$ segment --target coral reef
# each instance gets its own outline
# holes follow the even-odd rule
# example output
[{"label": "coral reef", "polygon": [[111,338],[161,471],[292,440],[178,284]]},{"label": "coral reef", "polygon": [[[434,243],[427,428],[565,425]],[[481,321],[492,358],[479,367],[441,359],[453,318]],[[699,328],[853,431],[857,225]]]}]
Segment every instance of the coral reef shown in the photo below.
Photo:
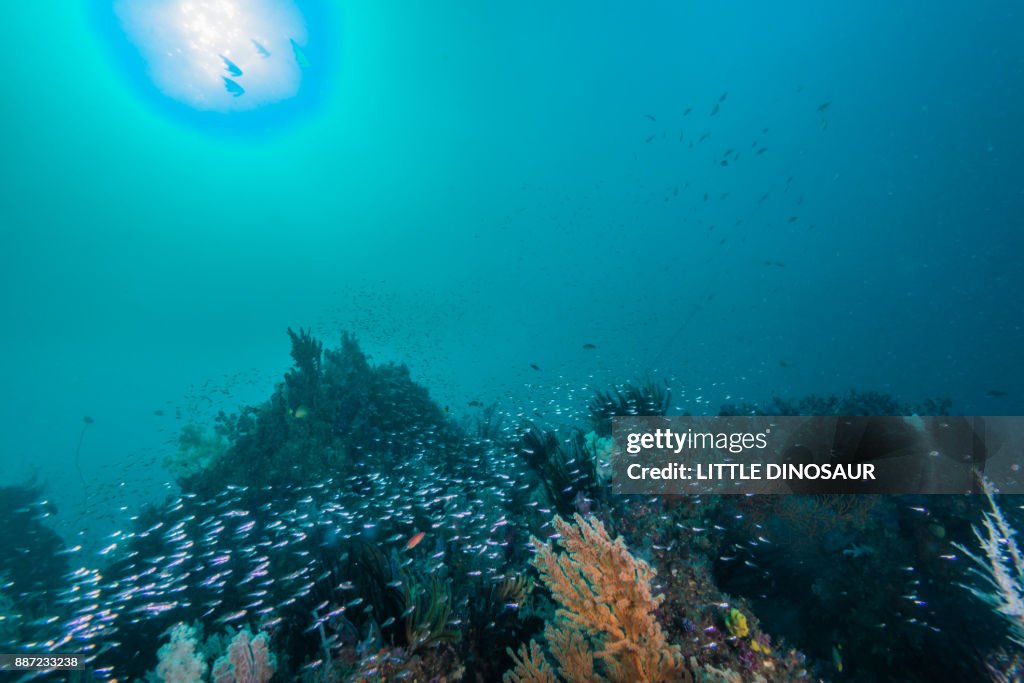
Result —
[{"label": "coral reef", "polygon": [[264,632],[254,636],[246,629],[241,629],[233,638],[228,646],[226,653],[215,661],[212,670],[213,683],[267,683],[272,677],[276,669],[276,660],[269,648],[269,638]]},{"label": "coral reef", "polygon": [[[545,636],[561,677],[568,681],[655,682],[681,680],[686,673],[679,647],[669,645],[654,612],[665,598],[652,594],[651,582],[657,572],[648,564],[632,556],[621,537],[612,540],[602,523],[594,518],[586,519],[577,514],[574,525],[556,516],[553,522],[564,552],[556,552],[552,544],[533,539],[537,553],[533,561],[543,582],[558,605],[555,620],[548,625]],[[515,667],[505,678],[506,682],[554,680],[554,673],[534,643],[520,648]]]},{"label": "coral reef", "polygon": [[544,431],[531,423],[520,440],[519,454],[539,480],[546,494],[546,503],[555,507],[560,514],[571,515],[582,500],[591,501],[603,497],[603,488],[598,479],[594,454],[583,434],[577,430],[567,439],[560,439],[556,432],[550,430]]},{"label": "coral reef", "polygon": [[[277,669],[276,659],[270,650],[270,639],[266,633],[260,633],[254,636],[247,628],[234,632],[229,630],[226,635],[212,635],[201,648],[200,643],[200,631],[198,627],[179,622],[169,629],[170,641],[159,649],[155,678],[164,683],[198,683],[204,680],[207,670],[211,670],[211,683],[268,683]],[[214,658],[212,668],[207,665],[207,657]]]},{"label": "coral reef", "polygon": [[443,579],[435,572],[425,579],[417,579],[407,575],[403,583],[406,590],[406,609],[411,611],[406,622],[406,641],[412,651],[421,648],[436,647],[442,643],[459,641],[462,633],[448,626],[452,611],[452,595],[450,582]]},{"label": "coral reef", "polygon": [[0,574],[0,644],[13,644],[17,642],[20,629],[20,618],[13,598],[3,591],[1,587],[9,585],[3,574]]},{"label": "coral reef", "polygon": [[960,543],[953,545],[974,562],[973,572],[984,580],[987,588],[968,587],[973,594],[987,603],[1006,621],[1012,641],[1018,645],[1024,647],[1024,558],[1015,539],[1016,531],[1010,524],[996,502],[994,486],[986,477],[981,479],[989,509],[983,513],[982,528],[971,527],[982,552],[981,556]]},{"label": "coral reef", "polygon": [[339,349],[327,349],[308,332],[288,330],[293,365],[268,401],[261,405],[244,407],[235,415],[219,414],[217,431],[228,443],[224,453],[213,459],[203,458],[200,467],[179,468],[179,483],[188,491],[215,492],[223,480],[242,485],[294,484],[351,473],[364,455],[372,455],[381,470],[429,440],[439,458],[448,450],[451,456],[443,459],[454,466],[461,462],[463,435],[444,415],[423,387],[413,382],[405,365],[371,365],[353,337],[342,333]]},{"label": "coral reef", "polygon": [[[976,679],[980,671],[1016,672],[1020,658],[984,645],[1004,641],[1001,618],[961,588],[962,564],[947,559],[958,544],[989,538],[982,560],[1001,548],[1004,572],[985,592],[1015,573],[1007,546],[992,539],[1015,521],[1013,507],[972,534],[982,497],[912,498],[853,496],[616,496],[603,476],[615,449],[608,432],[613,415],[667,413],[670,393],[664,383],[639,382],[596,393],[587,418],[566,409],[566,423],[522,423],[524,411],[485,407],[459,424],[399,365],[372,365],[349,335],[333,350],[304,330],[290,331],[292,365],[266,401],[218,418],[214,432],[187,425],[169,462],[183,491],[134,515],[95,568],[57,547],[47,554],[65,568],[55,576],[20,555],[1,559],[0,608],[18,613],[0,624],[0,632],[88,654],[95,679],[138,679],[153,671],[166,679],[265,680],[273,667],[275,679],[325,683],[333,681],[525,681],[790,681],[842,675],[844,680],[867,681],[891,674],[907,681]],[[909,412],[913,409],[887,394],[850,392],[849,396],[777,401],[763,411],[820,413]],[[46,528],[31,525],[51,508],[30,496],[7,511],[16,535],[30,531],[21,548],[46,547]],[[36,585],[53,608],[31,608]],[[202,628],[223,629],[199,645]],[[958,635],[931,626],[956,622]],[[67,572],[68,556],[87,565]],[[156,652],[161,632],[172,638]]]},{"label": "coral reef", "polygon": [[179,622],[170,629],[170,641],[158,650],[158,664],[155,671],[157,680],[167,683],[195,683],[203,680],[207,670],[207,664],[196,650],[198,645],[197,640],[197,628]]},{"label": "coral reef", "polygon": [[947,415],[952,404],[949,399],[926,399],[919,404],[908,404],[887,393],[872,391],[861,391],[851,390],[841,397],[836,395],[822,396],[813,394],[794,400],[775,396],[764,406],[747,403],[736,405],[729,404],[721,406],[718,414],[725,416],[757,415],[780,416],[852,416]]},{"label": "coral reef", "polygon": [[725,623],[729,634],[737,638],[744,638],[748,636],[750,632],[746,617],[741,611],[735,608],[731,608],[725,618]]},{"label": "coral reef", "polygon": [[178,450],[164,459],[164,466],[177,478],[182,480],[199,475],[225,455],[228,445],[222,434],[208,432],[202,425],[194,424],[187,424],[181,429],[178,439]]},{"label": "coral reef", "polygon": [[627,383],[608,391],[597,391],[589,404],[589,408],[593,429],[598,436],[611,436],[611,424],[613,416],[659,416],[668,414],[671,392],[667,384],[648,380],[637,384]]},{"label": "coral reef", "polygon": [[4,552],[0,552],[0,645],[11,651],[23,643],[38,639],[46,641],[45,618],[57,607],[57,600],[51,591],[63,585],[69,569],[68,559],[69,551],[61,537],[45,522],[57,512],[55,504],[43,497],[43,488],[32,481],[23,485],[0,486],[0,526],[4,531]]}]

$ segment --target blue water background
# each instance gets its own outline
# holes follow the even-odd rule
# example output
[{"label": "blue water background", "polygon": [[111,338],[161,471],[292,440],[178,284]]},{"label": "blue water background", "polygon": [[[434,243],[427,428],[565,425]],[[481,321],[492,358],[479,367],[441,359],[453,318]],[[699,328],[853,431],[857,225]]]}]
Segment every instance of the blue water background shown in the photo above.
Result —
[{"label": "blue water background", "polygon": [[[1018,2],[896,2],[427,3],[378,1],[332,7],[330,61],[314,64],[325,88],[305,112],[268,121],[265,134],[234,135],[168,111],[118,60],[117,34],[99,29],[89,4],[9,3],[4,7],[5,44],[0,61],[0,348],[2,483],[15,483],[36,472],[63,510],[58,522],[69,533],[125,503],[162,497],[171,478],[160,466],[181,425],[268,395],[288,363],[287,327],[310,327],[333,345],[341,328],[353,330],[376,361],[401,360],[456,417],[473,414],[475,400],[569,422],[592,388],[649,376],[671,378],[677,411],[716,410],[720,403],[872,388],[905,398],[950,397],[962,413],[1020,413],[1024,391],[1024,131],[1024,10]],[[84,495],[72,462],[85,415],[92,418],[79,453],[90,495]]]}]

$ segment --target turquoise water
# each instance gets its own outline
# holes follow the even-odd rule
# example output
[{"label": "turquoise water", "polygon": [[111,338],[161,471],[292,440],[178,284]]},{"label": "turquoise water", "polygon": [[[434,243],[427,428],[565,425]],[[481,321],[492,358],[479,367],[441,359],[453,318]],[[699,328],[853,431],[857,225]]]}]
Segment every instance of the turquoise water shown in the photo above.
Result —
[{"label": "turquoise water", "polygon": [[59,509],[53,526],[70,542],[100,547],[92,531],[116,528],[143,502],[159,502],[175,488],[162,464],[183,424],[266,399],[288,366],[288,328],[310,328],[333,348],[341,329],[353,333],[374,362],[402,361],[453,418],[475,417],[478,403],[552,420],[581,412],[594,389],[646,377],[671,380],[673,412],[715,412],[721,404],[873,388],[909,401],[948,396],[958,413],[1013,414],[1021,411],[1024,266],[1022,10],[1013,2],[667,3],[421,3],[384,1],[332,6],[318,15],[306,86],[317,90],[302,106],[239,129],[168,106],[125,57],[125,40],[86,3],[8,3],[0,85],[0,275],[3,485],[36,476]]}]

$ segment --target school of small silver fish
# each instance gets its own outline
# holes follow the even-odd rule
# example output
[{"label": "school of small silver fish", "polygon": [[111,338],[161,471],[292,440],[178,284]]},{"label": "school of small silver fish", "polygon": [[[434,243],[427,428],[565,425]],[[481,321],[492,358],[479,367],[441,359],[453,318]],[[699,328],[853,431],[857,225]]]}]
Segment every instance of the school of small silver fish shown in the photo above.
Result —
[{"label": "school of small silver fish", "polygon": [[[356,593],[357,576],[339,576],[338,563],[346,560],[350,542],[366,541],[384,551],[398,571],[415,563],[427,575],[458,565],[466,575],[456,580],[497,583],[503,579],[512,522],[501,513],[504,499],[523,486],[506,474],[497,474],[486,481],[457,477],[425,463],[425,452],[398,465],[393,473],[368,472],[306,486],[262,487],[227,486],[219,495],[205,500],[195,494],[180,495],[155,512],[153,522],[140,531],[115,531],[93,559],[82,555],[81,546],[69,549],[78,565],[67,577],[69,586],[56,601],[72,617],[59,625],[61,634],[46,642],[24,644],[30,649],[81,652],[99,676],[116,677],[113,667],[104,666],[104,655],[122,647],[124,634],[155,627],[154,638],[176,620],[197,618],[215,628],[248,624],[272,632],[287,620],[290,628],[311,632],[328,623],[336,634],[346,629],[338,626],[354,613],[375,618],[367,598]],[[394,616],[376,619],[379,630],[394,625]],[[335,634],[331,645],[338,648],[345,643]],[[388,585],[401,590],[401,578]],[[119,657],[132,657],[139,653],[119,652]]]}]

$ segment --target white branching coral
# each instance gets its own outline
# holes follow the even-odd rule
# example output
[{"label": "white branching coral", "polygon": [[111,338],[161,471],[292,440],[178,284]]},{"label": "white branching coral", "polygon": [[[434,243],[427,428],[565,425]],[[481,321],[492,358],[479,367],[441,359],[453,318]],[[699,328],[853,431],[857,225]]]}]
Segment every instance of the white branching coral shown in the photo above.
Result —
[{"label": "white branching coral", "polygon": [[1010,636],[1017,645],[1024,646],[1024,559],[1014,538],[1016,531],[1009,523],[995,501],[995,489],[990,480],[983,478],[982,483],[990,508],[984,515],[981,528],[976,526],[972,528],[982,550],[982,554],[973,553],[961,544],[953,544],[977,565],[971,570],[985,580],[985,588],[966,586],[974,594],[991,605],[1007,622],[1010,628]]}]

